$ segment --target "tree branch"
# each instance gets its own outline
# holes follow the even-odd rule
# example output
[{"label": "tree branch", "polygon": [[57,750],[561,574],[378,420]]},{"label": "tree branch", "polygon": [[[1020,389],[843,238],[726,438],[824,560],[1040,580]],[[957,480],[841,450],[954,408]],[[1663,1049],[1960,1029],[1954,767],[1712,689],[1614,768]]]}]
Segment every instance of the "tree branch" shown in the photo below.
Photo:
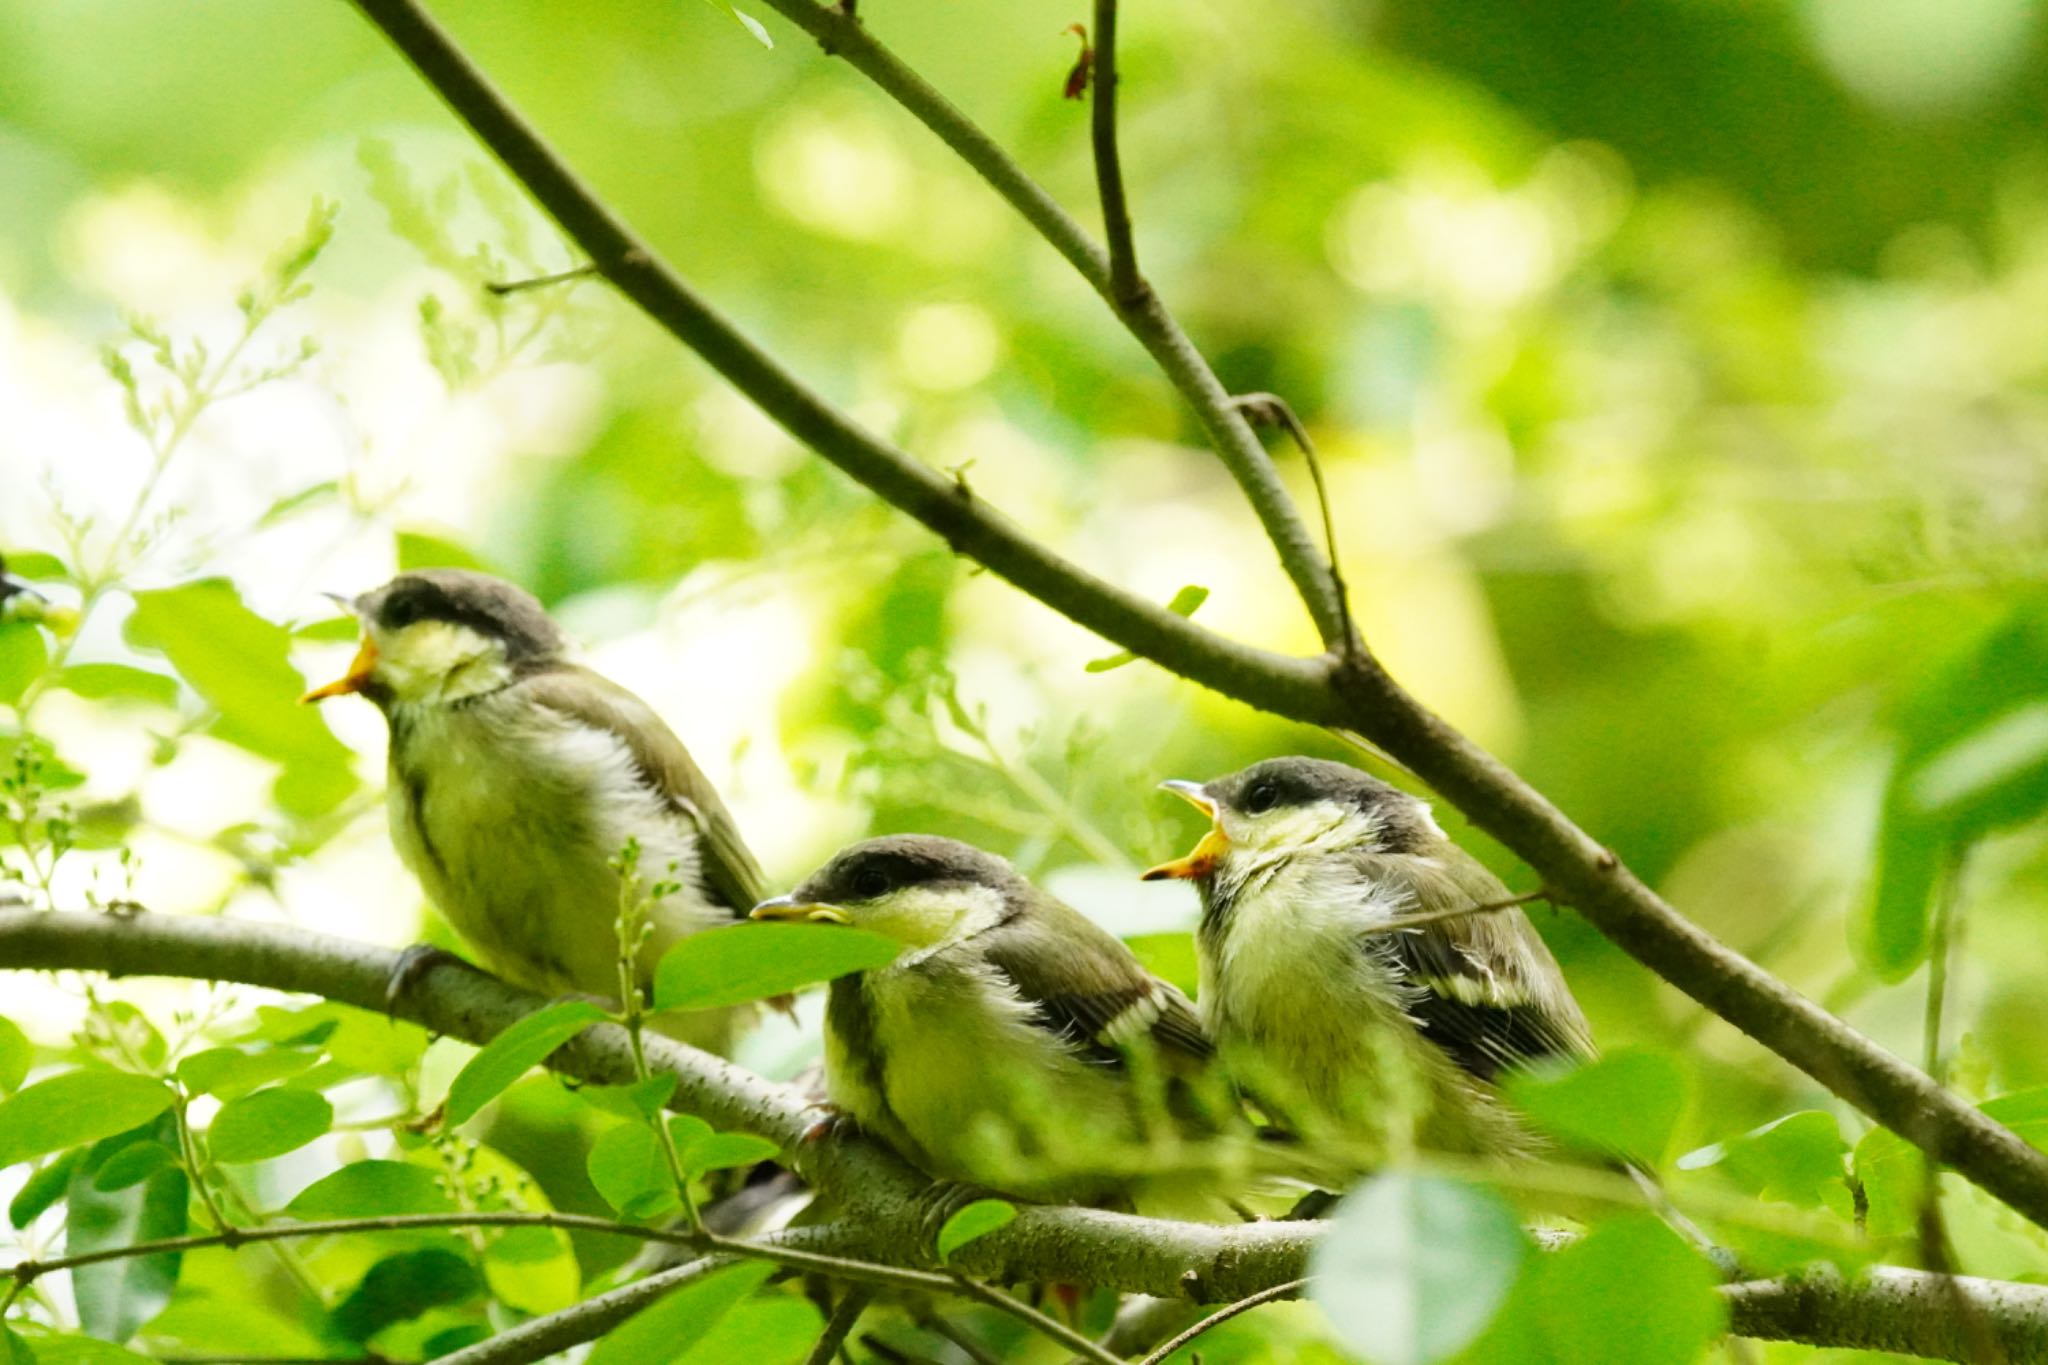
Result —
[{"label": "tree branch", "polygon": [[[738,1249],[795,1268],[946,1293],[966,1293],[951,1275],[923,1269],[925,1180],[885,1149],[863,1138],[835,1135],[804,1140],[821,1114],[792,1090],[666,1038],[648,1037],[648,1065],[678,1080],[672,1105],[725,1130],[757,1132],[783,1145],[789,1164],[839,1206],[842,1220],[817,1228],[795,1229]],[[1187,1224],[1081,1208],[1024,1205],[1013,1222],[959,1249],[952,1262],[960,1274],[995,1283],[1064,1282],[1208,1303],[1235,1303],[1302,1277],[1319,1223]],[[314,995],[381,1013],[398,954],[392,950],[280,926],[210,918],[0,910],[0,964],[13,969],[66,969],[217,980]],[[1852,1281],[1832,1273],[1727,1286],[1733,1332],[1765,1338],[1933,1355],[1953,1354],[1965,1331],[1936,1275],[1885,1267]],[[396,1004],[396,1015],[434,1031],[481,1044],[545,1001],[452,960],[429,967]],[[2048,1287],[1958,1277],[1954,1282],[2014,1359],[2048,1357]],[[556,1052],[549,1065],[564,1075],[605,1085],[630,1081],[634,1070],[624,1029],[601,1023]],[[622,1320],[682,1281],[680,1269],[638,1282],[607,1306]],[[529,1345],[589,1340],[550,1318],[521,1327],[565,1335],[527,1338]],[[539,1356],[482,1357],[487,1365]],[[574,1319],[583,1331],[595,1318]]]},{"label": "tree branch", "polygon": [[1110,299],[1120,311],[1134,306],[1149,286],[1138,273],[1130,216],[1122,176],[1116,121],[1117,61],[1117,0],[1093,0],[1094,87],[1091,103],[1091,129],[1095,166],[1107,245]]},{"label": "tree branch", "polygon": [[[818,397],[711,309],[592,194],[412,0],[355,0],[625,295],[704,359],[783,427],[867,487],[1033,597],[1133,653],[1248,704],[1307,724],[1353,728],[1381,746],[1537,871],[1547,886],[1637,960],[1865,1113],[2041,1225],[2048,1226],[2048,1156],[1688,922],[1523,780],[1408,694],[1366,653],[1299,661],[1231,642],[1099,579],[1042,547],[954,482],[866,432]],[[876,80],[984,175],[1101,288],[1108,278],[1102,253],[990,140],[839,10],[804,0],[770,0],[777,9]],[[1245,420],[1155,299],[1125,319],[1167,371],[1194,385],[1202,408],[1258,446]],[[1277,530],[1270,503],[1273,487],[1247,490],[1287,564],[1319,561],[1292,509]],[[1332,598],[1324,637],[1342,619]],[[1261,447],[1256,468],[1273,473]]]}]

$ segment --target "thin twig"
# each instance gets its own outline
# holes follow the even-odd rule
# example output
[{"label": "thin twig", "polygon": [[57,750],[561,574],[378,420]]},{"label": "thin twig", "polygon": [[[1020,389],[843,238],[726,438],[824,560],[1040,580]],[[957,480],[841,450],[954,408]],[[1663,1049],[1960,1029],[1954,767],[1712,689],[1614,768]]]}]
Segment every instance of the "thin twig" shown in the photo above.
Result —
[{"label": "thin twig", "polygon": [[1427,926],[1447,921],[1506,910],[1541,900],[1551,900],[1546,888],[1539,889],[1495,901],[1445,909],[1422,912],[1382,920],[1365,927],[1361,932],[1367,936],[1378,935]]},{"label": "thin twig", "polygon": [[1191,1325],[1143,1357],[1137,1365],[1159,1365],[1189,1343],[1213,1328],[1252,1309],[1277,1300],[1293,1296],[1311,1281],[1305,1277],[1273,1286],[1225,1306]]},{"label": "thin twig", "polygon": [[493,295],[505,296],[521,292],[598,276],[599,272],[594,264],[586,263],[559,272],[518,280],[485,282],[484,289]]},{"label": "thin twig", "polygon": [[963,1328],[938,1313],[928,1313],[918,1320],[919,1326],[945,1339],[977,1365],[1004,1365],[1001,1360]]},{"label": "thin twig", "polygon": [[1305,426],[1284,398],[1269,391],[1236,395],[1232,401],[1253,420],[1282,426],[1304,457],[1318,502],[1324,535],[1326,559],[1339,610],[1341,628],[1339,646],[1346,658],[1355,661],[1364,654],[1363,643],[1350,612],[1348,587],[1342,572],[1331,497],[1317,450]]},{"label": "thin twig", "polygon": [[1056,1319],[1002,1291],[956,1273],[947,1277],[953,1282],[956,1293],[998,1309],[1025,1322],[1044,1335],[1086,1359],[1101,1365],[1124,1365],[1120,1361],[1089,1338]]},{"label": "thin twig", "polygon": [[846,1338],[857,1324],[860,1317],[874,1297],[874,1290],[864,1285],[849,1285],[834,1309],[821,1336],[806,1359],[806,1365],[830,1365]]},{"label": "thin twig", "polygon": [[1116,95],[1119,79],[1117,61],[1117,0],[1094,0],[1093,66],[1094,84],[1091,106],[1092,144],[1108,254],[1110,295],[1120,309],[1133,307],[1148,289],[1137,268],[1132,228],[1121,169],[1116,122]]}]

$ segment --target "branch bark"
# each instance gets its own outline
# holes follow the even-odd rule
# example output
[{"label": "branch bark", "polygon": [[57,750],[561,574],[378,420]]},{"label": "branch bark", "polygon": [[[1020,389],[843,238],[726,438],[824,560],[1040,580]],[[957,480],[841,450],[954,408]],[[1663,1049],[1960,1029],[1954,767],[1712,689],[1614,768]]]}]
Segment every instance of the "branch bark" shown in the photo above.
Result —
[{"label": "branch bark", "polygon": [[[1548,887],[1640,962],[1850,1103],[2042,1226],[2048,1226],[2048,1158],[1938,1084],[1687,921],[1531,786],[1412,697],[1365,652],[1298,660],[1231,642],[1102,580],[1037,544],[961,485],[870,434],[816,395],[705,303],[588,189],[413,0],[355,1],[620,290],[798,439],[964,553],[1077,623],[1183,677],[1269,712],[1309,724],[1354,728],[1385,749],[1536,870]],[[839,9],[803,0],[768,2],[903,103],[1011,201],[1100,290],[1110,282],[1105,254],[991,140]],[[1342,615],[1315,547],[1276,479],[1250,428],[1187,338],[1148,290],[1143,304],[1118,314],[1201,413],[1329,640],[1340,638]]]},{"label": "branch bark", "polygon": [[[1080,1208],[1022,1206],[1016,1220],[957,1251],[951,1269],[991,1283],[1066,1282],[1206,1303],[1236,1303],[1302,1277],[1319,1223],[1277,1222],[1222,1226],[1180,1223]],[[117,976],[157,976],[217,980],[308,994],[379,1012],[399,954],[389,949],[280,926],[216,919],[0,910],[0,968],[98,971]],[[645,1041],[650,1067],[678,1078],[673,1106],[725,1130],[753,1131],[782,1144],[789,1164],[840,1206],[843,1216],[829,1226],[783,1233],[771,1255],[790,1264],[807,1255],[853,1257],[933,1277],[923,1269],[923,1179],[887,1150],[862,1138],[835,1135],[804,1141],[820,1114],[792,1091],[695,1049],[650,1035]],[[1746,1336],[1942,1357],[1968,1343],[1951,1292],[1966,1294],[1976,1318],[2017,1359],[2048,1358],[2048,1287],[1957,1277],[1952,1292],[1926,1272],[1885,1267],[1852,1281],[1832,1272],[1727,1286],[1732,1331]],[[397,1003],[395,1014],[430,1030],[480,1044],[546,1001],[457,962],[429,967]],[[608,1085],[631,1079],[633,1066],[625,1030],[599,1024],[556,1053],[549,1065],[563,1075]],[[589,1340],[599,1309],[566,1323],[532,1324],[532,1345]],[[607,1302],[607,1326],[653,1301],[671,1281]]]}]

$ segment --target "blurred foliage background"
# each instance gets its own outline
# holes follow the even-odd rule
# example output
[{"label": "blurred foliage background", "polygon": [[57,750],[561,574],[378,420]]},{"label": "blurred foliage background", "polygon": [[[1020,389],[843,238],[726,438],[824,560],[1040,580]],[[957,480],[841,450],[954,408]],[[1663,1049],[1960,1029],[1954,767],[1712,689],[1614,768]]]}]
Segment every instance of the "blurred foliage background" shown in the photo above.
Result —
[{"label": "blurred foliage background", "polygon": [[[1383,0],[1369,4],[1131,6],[1123,28],[1125,150],[1143,267],[1235,390],[1276,390],[1305,417],[1329,463],[1343,559],[1366,633],[1399,677],[1528,776],[1698,922],[1907,1055],[1920,1055],[1922,911],[1959,849],[1964,927],[1948,1008],[1957,1083],[1977,1097],[2048,1083],[2039,908],[2048,865],[2029,783],[2048,743],[2010,720],[2042,685],[2041,580],[2048,565],[2048,49],[2028,0],[1590,0],[1568,7]],[[284,720],[294,689],[347,657],[318,590],[356,591],[417,563],[476,562],[534,587],[612,675],[651,699],[697,752],[780,884],[864,830],[934,829],[1005,851],[1186,980],[1191,897],[1129,879],[1193,832],[1151,783],[1342,744],[1221,702],[1144,664],[1085,672],[1109,648],[964,563],[785,437],[597,284],[491,296],[481,285],[569,267],[575,257],[346,5],[0,0],[0,548],[58,604],[91,606],[60,662],[177,668],[182,685],[88,671],[12,689],[61,772],[80,847],[34,891],[62,906],[129,896],[156,911],[272,916],[398,943],[432,932],[375,811],[382,729],[367,706]],[[1173,396],[1078,278],[916,124],[770,16],[771,49],[711,5],[449,1],[438,14],[600,190],[726,311],[836,400],[1093,569],[1164,602],[1189,583],[1210,589],[1197,619],[1251,642],[1301,652],[1314,641],[1251,517]],[[861,17],[1092,223],[1085,107],[1060,98],[1082,7],[867,0]],[[1681,1151],[1829,1100],[1563,914],[1536,912],[1605,1045],[1665,1049],[1687,1075]],[[319,199],[338,209],[305,297],[268,316],[160,461],[196,341],[200,389],[251,317],[235,303]],[[591,1196],[547,1145],[562,1116],[539,1082],[513,1093],[491,1139],[570,1206]],[[1963,1191],[1950,1211],[1965,1267],[2004,1276],[2048,1270],[2038,1238]],[[1991,731],[1990,767],[1962,803],[1907,780],[1956,740]],[[23,1024],[55,1048],[85,1009],[74,989],[25,984]],[[807,1049],[797,1033],[760,1038],[749,1060],[786,1074]],[[128,355],[143,422],[97,353]],[[1459,826],[1518,890],[1531,876]],[[231,398],[245,367],[281,373]]]}]

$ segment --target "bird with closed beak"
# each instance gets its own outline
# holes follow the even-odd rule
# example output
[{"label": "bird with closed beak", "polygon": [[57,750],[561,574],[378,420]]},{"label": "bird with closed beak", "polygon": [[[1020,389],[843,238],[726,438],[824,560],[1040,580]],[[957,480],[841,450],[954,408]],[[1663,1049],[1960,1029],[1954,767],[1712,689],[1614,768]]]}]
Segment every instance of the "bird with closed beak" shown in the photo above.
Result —
[{"label": "bird with closed beak", "polygon": [[[533,990],[616,998],[620,990],[621,854],[634,847],[643,892],[663,891],[646,907],[649,931],[634,964],[643,990],[662,952],[692,932],[741,919],[764,891],[762,875],[722,803],[675,733],[636,695],[568,659],[566,638],[531,593],[494,577],[450,568],[408,572],[344,603],[362,622],[361,648],[343,678],[305,694],[308,702],[357,693],[381,709],[390,730],[387,814],[399,855],[449,922],[492,970]],[[726,1011],[662,1019],[663,1031],[717,1051],[729,1045],[736,1016]]]},{"label": "bird with closed beak", "polygon": [[1146,971],[1118,938],[1032,884],[1001,858],[948,838],[905,835],[872,839],[844,849],[790,893],[754,907],[753,919],[850,925],[887,936],[903,946],[892,964],[838,979],[830,985],[825,1023],[825,1070],[828,1098],[842,1113],[934,1177],[1032,1199],[1128,1204],[1154,1211],[1190,1203],[1160,1145],[1216,1132],[1205,1105],[1228,1101],[1208,1080],[1212,1049],[1186,996]]},{"label": "bird with closed beak", "polygon": [[[1409,1143],[1445,1153],[1509,1156],[1540,1145],[1495,1088],[1504,1071],[1546,1058],[1585,1056],[1592,1050],[1587,1024],[1548,949],[1519,907],[1453,915],[1512,899],[1500,880],[1443,835],[1425,802],[1347,765],[1306,757],[1273,758],[1214,781],[1163,783],[1209,817],[1212,825],[1189,854],[1143,875],[1194,881],[1203,905],[1197,934],[1201,1014],[1225,1068],[1271,1120],[1314,1144],[1358,1153],[1360,1161],[1342,1164],[1353,1175]],[[1398,922],[1439,912],[1449,917],[1403,925]]]}]

